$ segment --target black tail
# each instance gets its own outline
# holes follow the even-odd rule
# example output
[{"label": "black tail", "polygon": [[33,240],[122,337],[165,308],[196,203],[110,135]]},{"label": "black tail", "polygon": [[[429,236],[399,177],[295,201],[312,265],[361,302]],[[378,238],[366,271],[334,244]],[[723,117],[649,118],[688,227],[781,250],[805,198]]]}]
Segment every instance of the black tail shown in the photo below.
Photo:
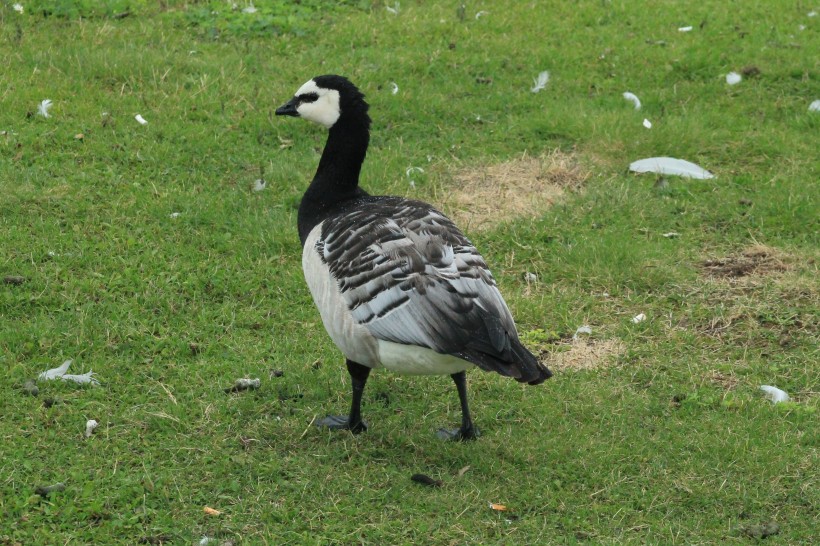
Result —
[{"label": "black tail", "polygon": [[492,355],[482,351],[469,348],[454,355],[474,364],[485,371],[494,371],[504,376],[512,377],[517,381],[534,385],[539,385],[554,375],[548,368],[538,361],[537,357],[524,347],[518,339],[510,339],[509,351],[505,351],[505,358]]}]

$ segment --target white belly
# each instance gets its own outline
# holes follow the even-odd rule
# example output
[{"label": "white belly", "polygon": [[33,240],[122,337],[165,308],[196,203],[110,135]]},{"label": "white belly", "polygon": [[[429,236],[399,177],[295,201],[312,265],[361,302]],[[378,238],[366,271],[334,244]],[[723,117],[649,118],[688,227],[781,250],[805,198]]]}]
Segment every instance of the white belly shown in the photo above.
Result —
[{"label": "white belly", "polygon": [[428,348],[410,345],[405,345],[387,341],[379,340],[378,345],[380,362],[387,369],[400,374],[417,375],[434,375],[445,374],[449,375],[463,371],[473,366],[471,363],[451,355],[441,354]]},{"label": "white belly", "polygon": [[337,284],[316,250],[315,245],[321,234],[321,223],[309,233],[304,246],[302,261],[306,282],[319,311],[326,330],[335,344],[347,358],[365,366],[373,368],[384,367],[396,373],[416,375],[443,374],[453,374],[473,367],[471,363],[450,355],[443,355],[425,347],[407,345],[376,339],[365,326],[359,325],[352,316]]}]

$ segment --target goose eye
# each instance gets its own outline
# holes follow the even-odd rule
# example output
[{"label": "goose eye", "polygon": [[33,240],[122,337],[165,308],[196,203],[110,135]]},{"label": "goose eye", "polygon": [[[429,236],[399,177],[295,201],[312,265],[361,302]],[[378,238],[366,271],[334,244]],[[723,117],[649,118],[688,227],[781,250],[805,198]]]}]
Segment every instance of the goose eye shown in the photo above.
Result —
[{"label": "goose eye", "polygon": [[308,94],[301,95],[299,96],[300,102],[304,103],[308,103],[315,102],[319,97],[317,93],[306,93]]}]

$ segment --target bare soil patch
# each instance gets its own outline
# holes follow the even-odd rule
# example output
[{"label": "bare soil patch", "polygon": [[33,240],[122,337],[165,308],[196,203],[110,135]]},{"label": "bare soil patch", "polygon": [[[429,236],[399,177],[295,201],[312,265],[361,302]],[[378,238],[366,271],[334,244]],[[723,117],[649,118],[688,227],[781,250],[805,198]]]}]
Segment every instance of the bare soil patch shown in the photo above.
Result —
[{"label": "bare soil patch", "polygon": [[483,230],[508,220],[520,217],[534,217],[543,212],[552,205],[566,192],[580,187],[589,177],[590,173],[580,165],[574,155],[555,150],[539,157],[525,156],[500,163],[462,169],[454,174],[451,192],[445,197],[443,205],[449,216],[459,225],[468,230]]},{"label": "bare soil patch", "polygon": [[701,264],[703,270],[708,276],[723,278],[738,278],[756,275],[766,275],[785,272],[791,269],[790,257],[780,250],[764,245],[752,245],[741,252],[721,258],[704,260]]},{"label": "bare soil patch", "polygon": [[553,371],[579,370],[599,369],[613,364],[614,358],[624,352],[626,347],[620,340],[614,339],[600,340],[580,338],[567,343],[569,349],[553,351],[543,351],[540,356],[541,361]]}]

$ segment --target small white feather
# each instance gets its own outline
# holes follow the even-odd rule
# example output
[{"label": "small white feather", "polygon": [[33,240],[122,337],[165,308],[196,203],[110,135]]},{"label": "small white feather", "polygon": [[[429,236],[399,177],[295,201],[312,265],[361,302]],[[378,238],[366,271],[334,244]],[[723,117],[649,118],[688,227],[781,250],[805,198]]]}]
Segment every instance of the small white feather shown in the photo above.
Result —
[{"label": "small white feather", "polygon": [[743,77],[739,74],[735,72],[731,72],[726,75],[726,83],[730,85],[735,85],[741,82],[742,78]]},{"label": "small white feather", "polygon": [[550,77],[549,71],[541,71],[538,75],[533,81],[533,87],[531,88],[531,92],[536,93],[544,89],[549,81]]},{"label": "small white feather", "polygon": [[680,32],[689,32],[693,30],[693,27],[691,26],[686,26],[682,27],[679,27],[678,30]]},{"label": "small white feather", "polygon": [[88,438],[92,435],[94,430],[97,428],[99,423],[95,420],[92,419],[87,421],[86,426],[85,433],[85,437]]},{"label": "small white feather", "polygon": [[43,372],[38,376],[38,380],[50,380],[61,377],[66,373],[73,361],[70,359],[65,361],[58,367]]},{"label": "small white feather", "polygon": [[50,107],[51,109],[52,104],[52,100],[48,99],[44,99],[38,106],[38,114],[46,118],[50,117],[49,112]]},{"label": "small white feather", "polygon": [[423,173],[425,172],[423,168],[419,167],[411,166],[406,169],[406,175],[408,178],[415,172]]},{"label": "small white feather", "polygon": [[633,103],[635,110],[640,110],[642,105],[640,99],[634,94],[630,92],[624,92],[622,96],[625,99]]},{"label": "small white feather", "polygon": [[385,9],[390,13],[397,16],[400,10],[400,6],[399,2],[396,2],[394,6],[385,6]]},{"label": "small white feather", "polygon": [[528,283],[534,283],[538,281],[538,278],[536,274],[529,272],[525,272],[524,277],[525,281]]},{"label": "small white feather", "polygon": [[12,7],[17,13],[22,14],[23,14],[24,10],[24,7],[19,3],[14,3]]},{"label": "small white feather", "polygon": [[579,327],[578,327],[572,338],[573,340],[577,340],[579,338],[579,334],[586,334],[591,335],[592,333],[591,327],[587,325],[583,325]]},{"label": "small white feather", "polygon": [[266,187],[266,181],[263,179],[259,179],[255,180],[254,185],[252,189],[254,192],[258,192],[263,191]]},{"label": "small white feather", "polygon": [[652,124],[649,120],[645,118],[643,121],[643,126],[648,129],[650,129],[652,128]]},{"label": "small white feather", "polygon": [[641,313],[632,318],[632,322],[636,324],[645,321],[647,317],[644,313]]},{"label": "small white feather", "polygon": [[390,84],[391,88],[391,92],[393,95],[397,94],[399,90],[399,87],[395,82],[391,82]]},{"label": "small white feather", "polygon": [[820,112],[820,99],[818,100],[814,100],[809,106],[808,110],[811,112]]},{"label": "small white feather", "polygon": [[812,11],[807,14],[808,17],[815,17],[817,16],[817,12],[816,11]]},{"label": "small white feather", "polygon": [[480,11],[476,13],[475,18],[477,20],[481,17],[490,13],[486,11]]},{"label": "small white feather", "polygon": [[669,232],[662,234],[663,237],[668,238],[676,238],[680,236],[680,233],[676,232]]},{"label": "small white feather", "polygon": [[148,122],[139,114],[138,113],[135,117],[135,120],[142,125],[146,125]]},{"label": "small white feather", "polygon": [[179,217],[182,214],[179,212],[173,212],[170,214],[170,218],[174,219]]},{"label": "small white feather", "polygon": [[673,175],[687,178],[702,179],[709,179],[715,177],[712,173],[693,163],[684,160],[668,157],[654,157],[636,161],[630,164],[629,169],[634,172],[639,173],[653,172],[658,174]]},{"label": "small white feather", "polygon": [[252,14],[257,12],[258,11],[256,7],[251,3],[246,7],[242,9],[242,12],[248,14]]},{"label": "small white feather", "polygon": [[763,385],[759,388],[766,393],[766,397],[774,404],[787,401],[790,399],[788,394],[784,391],[776,387],[768,385]]}]

